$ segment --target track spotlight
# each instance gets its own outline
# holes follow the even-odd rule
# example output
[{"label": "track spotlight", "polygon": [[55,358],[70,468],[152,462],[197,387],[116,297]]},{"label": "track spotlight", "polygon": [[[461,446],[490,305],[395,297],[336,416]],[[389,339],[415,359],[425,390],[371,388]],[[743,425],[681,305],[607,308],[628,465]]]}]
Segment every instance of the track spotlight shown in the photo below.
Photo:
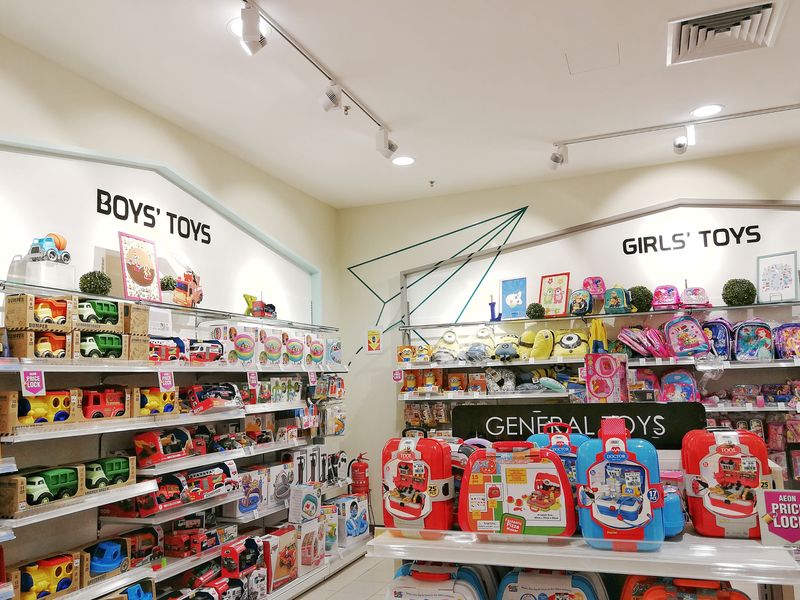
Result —
[{"label": "track spotlight", "polygon": [[559,167],[568,163],[568,147],[565,145],[554,145],[554,149],[550,156],[550,160],[549,165],[552,170],[555,170]]},{"label": "track spotlight", "polygon": [[385,158],[390,159],[398,149],[398,145],[388,138],[389,133],[388,129],[382,127],[378,129],[376,140],[376,148]]},{"label": "track spotlight", "polygon": [[322,99],[322,104],[323,108],[326,112],[333,110],[340,109],[342,106],[341,102],[342,96],[341,87],[331,80]]},{"label": "track spotlight", "polygon": [[241,9],[242,29],[242,38],[241,43],[244,50],[251,56],[256,53],[267,44],[267,40],[262,33],[261,28],[261,18],[257,7],[248,4]]},{"label": "track spotlight", "polygon": [[684,154],[688,148],[688,147],[696,145],[695,125],[691,124],[685,127],[685,133],[674,138],[673,141],[673,151],[677,154]]}]

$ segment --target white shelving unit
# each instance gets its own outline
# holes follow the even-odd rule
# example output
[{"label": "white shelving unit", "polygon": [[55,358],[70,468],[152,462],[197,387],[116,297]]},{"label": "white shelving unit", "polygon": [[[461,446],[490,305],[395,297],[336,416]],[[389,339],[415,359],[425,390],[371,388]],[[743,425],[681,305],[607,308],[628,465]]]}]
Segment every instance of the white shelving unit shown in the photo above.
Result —
[{"label": "white shelving unit", "polygon": [[286,505],[281,504],[277,506],[262,508],[253,511],[244,515],[237,517],[218,517],[217,520],[221,522],[243,524],[253,522],[269,516],[289,510]]},{"label": "white shelving unit", "polygon": [[415,401],[431,401],[435,402],[454,401],[511,400],[524,400],[528,399],[539,400],[554,400],[565,399],[569,397],[568,392],[529,392],[519,391],[503,393],[457,392],[448,391],[440,393],[410,392],[403,392],[399,394],[398,401],[402,402]]},{"label": "white shelving unit", "polygon": [[61,599],[76,600],[92,600],[99,598],[136,582],[153,576],[153,571],[149,565],[134,568],[111,578],[75,591],[67,595],[61,596]]},{"label": "white shelving unit", "polygon": [[137,474],[146,477],[151,477],[204,466],[245,457],[244,449],[235,449],[218,452],[210,452],[206,454],[195,455],[161,462],[151,467],[141,468],[137,470]]},{"label": "white shelving unit", "polygon": [[704,405],[706,412],[710,413],[729,412],[786,412],[791,413],[800,411],[798,407],[792,407],[783,405],[758,407],[754,405],[739,406],[727,405],[720,405],[714,406],[708,405]]},{"label": "white shelving unit", "polygon": [[166,558],[167,565],[153,570],[153,574],[157,582],[161,582],[165,580],[180,574],[206,562],[220,557],[222,546],[220,545],[196,555],[184,558]]},{"label": "white shelving unit", "polygon": [[156,491],[157,485],[155,481],[147,481],[98,492],[59,502],[43,509],[32,509],[30,514],[11,519],[0,519],[0,528],[9,528],[14,529],[76,513],[119,501],[131,498],[150,492]]},{"label": "white shelving unit", "polygon": [[150,525],[158,525],[188,515],[203,511],[210,508],[237,501],[243,497],[243,493],[239,490],[238,492],[222,494],[218,496],[195,502],[191,502],[177,507],[164,510],[147,517],[124,517],[104,516],[100,517],[101,524],[125,524],[141,526]]},{"label": "white shelving unit", "polygon": [[261,403],[244,405],[243,409],[245,414],[255,414],[276,412],[284,410],[289,410],[306,408],[307,404],[304,402],[288,402],[280,403],[277,402],[273,403]]},{"label": "white shelving unit", "polygon": [[0,475],[5,474],[9,474],[13,473],[17,471],[16,459],[13,457],[8,457],[0,459]]}]

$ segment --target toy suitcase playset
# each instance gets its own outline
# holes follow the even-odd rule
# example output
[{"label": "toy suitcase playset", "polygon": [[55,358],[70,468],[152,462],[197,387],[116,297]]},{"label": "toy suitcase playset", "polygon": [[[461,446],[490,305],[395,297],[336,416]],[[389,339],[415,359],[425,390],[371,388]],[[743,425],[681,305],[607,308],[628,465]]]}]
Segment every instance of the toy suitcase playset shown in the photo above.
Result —
[{"label": "toy suitcase playset", "polygon": [[568,476],[558,455],[548,448],[535,448],[531,442],[495,442],[491,449],[478,449],[470,455],[464,470],[459,502],[459,523],[462,530],[486,533],[569,536],[575,531],[575,509]]},{"label": "toy suitcase playset", "polygon": [[527,441],[540,448],[547,448],[557,454],[561,460],[570,483],[573,489],[577,483],[576,467],[577,451],[579,446],[590,439],[588,436],[578,433],[573,433],[570,425],[562,422],[553,422],[542,427],[545,433],[535,434],[529,437]]},{"label": "toy suitcase playset", "polygon": [[677,579],[637,575],[629,575],[626,580],[621,593],[620,600],[750,600],[746,594],[732,588],[730,584],[725,582],[707,580]]},{"label": "toy suitcase playset", "polygon": [[507,574],[500,583],[497,595],[497,600],[607,600],[607,594],[600,578],[581,573],[551,573],[532,570],[525,570],[515,569]]},{"label": "toy suitcase playset", "polygon": [[[418,528],[446,530],[451,528],[453,518],[452,503],[454,483],[453,479],[450,447],[444,440],[425,437],[392,438],[384,447],[382,455],[384,525],[388,527]],[[404,429],[403,436],[411,430]]]},{"label": "toy suitcase playset", "polygon": [[598,439],[591,439],[579,447],[577,457],[578,496],[580,524],[584,536],[590,545],[597,548],[620,550],[658,550],[665,536],[663,515],[664,493],[660,479],[657,453],[653,445],[645,440],[630,438],[623,417],[609,417],[602,421]]},{"label": "toy suitcase playset", "polygon": [[428,600],[432,598],[439,600],[488,600],[494,596],[487,593],[483,583],[475,572],[471,568],[446,565],[426,565],[408,564],[401,567],[395,578],[389,586],[386,597],[396,600]]},{"label": "toy suitcase playset", "polygon": [[771,488],[772,475],[768,463],[767,448],[762,438],[749,431],[723,429],[692,430],[683,437],[681,456],[685,477],[685,486],[689,513],[693,524],[698,533],[705,536],[759,538],[760,534],[757,517],[756,490],[764,484]]}]

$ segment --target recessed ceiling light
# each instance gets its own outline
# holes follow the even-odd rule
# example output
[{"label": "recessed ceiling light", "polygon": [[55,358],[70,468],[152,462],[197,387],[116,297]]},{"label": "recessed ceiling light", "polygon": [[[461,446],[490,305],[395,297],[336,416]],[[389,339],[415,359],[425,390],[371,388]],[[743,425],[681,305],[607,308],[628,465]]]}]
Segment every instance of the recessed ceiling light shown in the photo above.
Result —
[{"label": "recessed ceiling light", "polygon": [[709,104],[697,108],[691,111],[691,116],[695,118],[705,118],[713,116],[721,112],[724,106],[717,104]]},{"label": "recessed ceiling light", "polygon": [[399,156],[392,159],[392,163],[397,166],[408,166],[414,164],[415,160],[414,158],[407,156]]},{"label": "recessed ceiling light", "polygon": [[[237,38],[242,39],[243,23],[241,17],[237,17],[228,22],[227,27],[228,31]],[[267,37],[271,31],[271,28],[267,22],[262,18],[259,22],[259,29],[262,36]]]}]

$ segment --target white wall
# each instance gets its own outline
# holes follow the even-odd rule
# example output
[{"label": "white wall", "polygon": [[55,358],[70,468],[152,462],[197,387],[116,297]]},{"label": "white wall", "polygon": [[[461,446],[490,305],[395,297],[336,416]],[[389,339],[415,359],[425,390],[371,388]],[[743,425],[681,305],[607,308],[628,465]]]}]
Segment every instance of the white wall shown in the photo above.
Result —
[{"label": "white wall", "polygon": [[[687,157],[668,165],[628,170],[420,200],[343,210],[338,213],[340,272],[346,273],[341,285],[341,303],[348,308],[341,314],[345,348],[349,351],[363,345],[367,327],[374,326],[381,304],[362,284],[346,271],[348,267],[502,213],[529,206],[512,236],[512,241],[558,230],[573,225],[677,198],[724,198],[800,200],[800,147],[694,161]],[[387,353],[367,357],[363,352],[354,357],[348,382],[352,412],[363,412],[367,418],[354,419],[348,442],[355,449],[357,440],[367,451],[375,464],[379,464],[381,448],[387,439],[397,434],[402,425],[402,414],[396,386],[391,380],[394,358],[393,348],[401,339],[396,331],[386,337]],[[448,257],[476,236],[477,227],[384,259],[356,270],[379,295],[386,299],[399,290],[399,271]],[[381,518],[379,500],[380,472],[374,467],[372,477],[373,498],[377,519]],[[388,325],[398,318],[399,306],[396,301],[387,305],[381,322]],[[544,272],[532,264],[526,276],[536,278]],[[604,265],[598,264],[595,270],[602,275]],[[485,305],[485,298],[476,298],[475,302]],[[551,257],[550,263],[558,263],[557,257]],[[538,290],[538,278],[532,287]]]}]

